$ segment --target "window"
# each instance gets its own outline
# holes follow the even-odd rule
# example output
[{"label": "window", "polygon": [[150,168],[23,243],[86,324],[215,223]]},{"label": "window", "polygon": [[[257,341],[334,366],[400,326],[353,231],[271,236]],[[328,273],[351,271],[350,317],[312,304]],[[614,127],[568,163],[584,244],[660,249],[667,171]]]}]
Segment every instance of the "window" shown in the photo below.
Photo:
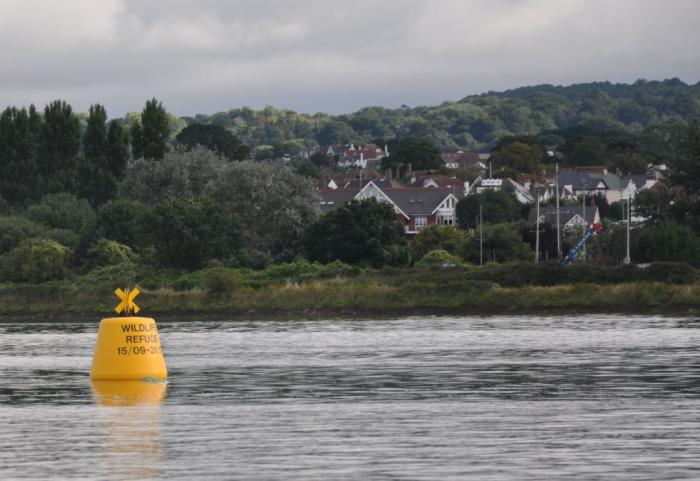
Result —
[{"label": "window", "polygon": [[415,219],[415,231],[419,231],[427,227],[427,217],[425,216],[416,216]]},{"label": "window", "polygon": [[437,223],[440,225],[446,225],[451,226],[455,225],[455,220],[454,216],[447,216],[443,215],[437,217]]}]

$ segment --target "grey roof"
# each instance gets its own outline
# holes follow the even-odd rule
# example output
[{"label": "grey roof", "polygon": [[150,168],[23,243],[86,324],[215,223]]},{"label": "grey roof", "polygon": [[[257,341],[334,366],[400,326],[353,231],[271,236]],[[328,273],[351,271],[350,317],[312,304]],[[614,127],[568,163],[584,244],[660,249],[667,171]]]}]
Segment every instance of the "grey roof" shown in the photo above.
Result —
[{"label": "grey roof", "polygon": [[452,194],[452,189],[446,188],[427,188],[423,189],[384,189],[383,191],[402,211],[408,215],[430,215],[448,195]]},{"label": "grey roof", "polygon": [[342,206],[349,202],[359,193],[359,189],[337,189],[325,190],[319,190],[320,204],[321,212],[325,213],[329,211]]},{"label": "grey roof", "polygon": [[[583,206],[577,206],[575,207],[560,207],[560,224],[564,225],[570,221],[576,215],[583,217]],[[544,218],[543,222],[548,223],[552,225],[556,225],[556,207],[540,207],[540,216]],[[585,214],[587,223],[591,224],[595,221],[596,213],[598,209],[597,206],[586,206],[586,210]],[[536,221],[537,212],[536,207],[531,207],[528,217],[528,222],[535,223]]]},{"label": "grey roof", "polygon": [[634,182],[637,189],[641,189],[641,188],[645,187],[647,180],[647,176],[644,174],[640,175],[622,176],[620,179],[620,184],[622,189],[626,188],[629,184],[630,180]]},{"label": "grey roof", "polygon": [[560,186],[572,185],[574,190],[584,190],[584,185],[587,190],[594,190],[601,180],[607,185],[608,189],[615,190],[620,190],[620,178],[614,174],[607,174],[572,172],[561,172],[559,174],[558,181]]},{"label": "grey roof", "polygon": [[383,190],[388,188],[392,188],[393,186],[392,180],[386,179],[379,179],[373,181],[375,185],[379,188]]},{"label": "grey roof", "polygon": [[620,190],[620,177],[614,174],[607,174],[589,174],[590,177],[594,179],[602,179],[608,187],[609,189],[614,190]]}]

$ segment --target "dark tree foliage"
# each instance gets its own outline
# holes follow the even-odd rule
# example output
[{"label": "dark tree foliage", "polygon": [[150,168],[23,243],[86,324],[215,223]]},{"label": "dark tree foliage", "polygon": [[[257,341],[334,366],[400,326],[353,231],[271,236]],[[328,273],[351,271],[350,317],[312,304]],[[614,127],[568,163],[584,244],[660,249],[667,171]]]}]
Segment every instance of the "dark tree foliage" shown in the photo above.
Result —
[{"label": "dark tree foliage", "polygon": [[[634,263],[662,262],[686,262],[696,267],[700,266],[700,238],[691,227],[672,221],[665,221],[657,224],[650,224],[631,231],[631,256]],[[608,235],[608,239],[604,244],[604,252],[610,262],[617,262],[625,256],[626,229],[622,228],[612,230]]]},{"label": "dark tree foliage", "polygon": [[44,192],[76,192],[77,159],[81,142],[79,122],[70,105],[63,101],[57,100],[45,106],[43,121],[39,141],[39,165],[44,186]]},{"label": "dark tree foliage", "polygon": [[456,213],[459,226],[465,229],[473,229],[478,225],[479,217],[479,207],[482,206],[482,218],[484,223],[499,223],[510,222],[521,219],[523,209],[509,192],[489,190],[479,194],[470,195],[461,199],[456,206]]},{"label": "dark tree foliage", "polygon": [[118,121],[114,120],[109,123],[109,128],[107,138],[107,151],[108,167],[110,172],[117,180],[121,180],[124,176],[126,171],[129,154],[129,141],[127,133]]},{"label": "dark tree foliage", "polygon": [[148,222],[151,241],[156,251],[156,257],[161,265],[183,268],[193,270],[204,267],[207,262],[214,260],[226,260],[234,257],[241,249],[241,233],[239,223],[236,216],[218,203],[208,199],[182,199],[159,204],[153,209],[148,217]]},{"label": "dark tree foliage", "polygon": [[132,147],[135,158],[141,157],[136,153],[141,153],[144,158],[154,160],[161,160],[169,149],[168,141],[169,137],[169,126],[167,113],[161,102],[154,98],[147,101],[141,116],[141,122],[132,124]]},{"label": "dark tree foliage", "polygon": [[405,173],[410,165],[412,170],[436,170],[441,167],[442,163],[439,149],[432,143],[426,139],[416,138],[408,138],[399,143],[394,151],[390,153],[390,156],[382,159],[381,165],[382,169],[396,169],[396,176],[400,177],[402,173]]},{"label": "dark tree foliage", "polygon": [[321,172],[319,168],[309,160],[301,160],[295,167],[296,173],[310,179],[321,179]]},{"label": "dark tree foliage", "polygon": [[333,161],[330,156],[323,152],[316,152],[311,155],[309,159],[312,163],[318,167],[332,167]]},{"label": "dark tree foliage", "polygon": [[135,249],[140,250],[148,244],[149,228],[147,220],[149,207],[138,201],[126,199],[114,199],[101,206],[97,212],[96,237],[113,240],[121,244],[127,245]]},{"label": "dark tree foliage", "polygon": [[39,194],[41,179],[38,164],[38,130],[40,126],[34,106],[31,106],[29,112],[24,108],[20,110],[9,106],[0,116],[0,196],[12,204],[18,205],[36,198]]},{"label": "dark tree foliage", "polygon": [[129,134],[131,145],[131,150],[133,158],[135,159],[144,158],[144,146],[143,131],[140,120],[135,120],[130,127]]},{"label": "dark tree foliage", "polygon": [[500,169],[506,167],[511,169],[518,173],[524,173],[528,174],[541,172],[543,162],[545,157],[545,153],[542,147],[517,141],[508,144],[493,152],[491,160],[494,169]]},{"label": "dark tree foliage", "polygon": [[700,121],[691,121],[687,129],[684,145],[684,154],[677,157],[671,161],[671,165],[673,172],[672,179],[675,184],[683,187],[686,192],[690,195],[696,195],[700,194]]},{"label": "dark tree foliage", "polygon": [[329,212],[315,223],[311,225],[305,234],[302,244],[306,257],[312,260],[328,263],[337,260],[348,263],[380,267],[386,265],[398,266],[407,264],[410,257],[406,244],[405,235],[396,220],[396,215],[390,205],[371,199],[359,201],[352,201],[344,206]]},{"label": "dark tree foliage", "polygon": [[[100,104],[90,106],[86,131],[83,137],[83,156],[80,160],[78,170],[78,183],[77,190],[80,195],[85,198],[94,206],[100,205],[112,198],[116,195],[119,178],[119,174],[125,170],[126,156],[115,160],[112,155],[124,155],[123,151],[119,153],[119,147],[112,144],[116,142],[124,141],[114,129],[117,124],[113,122],[108,129],[106,110]],[[122,129],[117,125],[116,129]]]},{"label": "dark tree foliage", "polygon": [[316,137],[317,142],[321,145],[347,144],[353,141],[356,135],[352,127],[345,122],[333,120],[326,123],[319,131]]},{"label": "dark tree foliage", "polygon": [[243,160],[249,157],[250,152],[249,148],[242,143],[239,138],[219,125],[192,124],[184,128],[176,137],[176,142],[181,145],[187,150],[190,150],[197,145],[201,145],[225,157],[230,160]]}]

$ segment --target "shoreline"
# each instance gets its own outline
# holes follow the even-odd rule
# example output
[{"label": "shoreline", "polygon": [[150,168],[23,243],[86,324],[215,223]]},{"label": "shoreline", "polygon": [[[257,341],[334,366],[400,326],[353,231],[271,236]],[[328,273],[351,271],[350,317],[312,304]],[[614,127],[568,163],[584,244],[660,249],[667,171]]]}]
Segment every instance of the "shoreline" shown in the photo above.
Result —
[{"label": "shoreline", "polygon": [[[518,307],[485,309],[481,308],[434,308],[334,309],[217,309],[142,311],[136,317],[150,317],[161,323],[200,322],[290,321],[295,320],[305,321],[322,320],[388,320],[412,317],[481,317],[522,316],[545,317],[551,316],[604,314],[615,315],[638,315],[684,317],[700,317],[700,307],[693,305],[662,305],[626,306],[616,305],[595,307],[586,306],[574,307]],[[64,311],[20,312],[0,312],[0,324],[17,323],[62,323],[71,322],[80,323],[97,322],[104,318],[119,317],[107,311],[77,312]]]}]

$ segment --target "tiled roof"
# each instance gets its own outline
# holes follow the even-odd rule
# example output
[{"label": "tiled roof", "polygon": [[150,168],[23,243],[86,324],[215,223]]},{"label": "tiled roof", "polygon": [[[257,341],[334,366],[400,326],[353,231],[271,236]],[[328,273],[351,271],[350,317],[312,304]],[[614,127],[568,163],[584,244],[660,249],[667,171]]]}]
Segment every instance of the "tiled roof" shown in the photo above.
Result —
[{"label": "tiled roof", "polygon": [[415,189],[383,189],[383,191],[402,211],[408,215],[430,215],[448,195],[452,194],[452,189],[442,188],[432,188],[426,189],[419,188]]},{"label": "tiled roof", "polygon": [[[570,221],[573,217],[577,215],[583,218],[583,206],[571,207],[560,207],[560,224],[564,225]],[[556,224],[556,207],[540,207],[540,216],[544,218],[544,222],[554,225]],[[585,219],[588,224],[592,224],[596,219],[597,206],[586,206]],[[529,212],[528,219],[529,223],[535,223],[536,221],[537,212],[536,207],[532,207]]]}]

